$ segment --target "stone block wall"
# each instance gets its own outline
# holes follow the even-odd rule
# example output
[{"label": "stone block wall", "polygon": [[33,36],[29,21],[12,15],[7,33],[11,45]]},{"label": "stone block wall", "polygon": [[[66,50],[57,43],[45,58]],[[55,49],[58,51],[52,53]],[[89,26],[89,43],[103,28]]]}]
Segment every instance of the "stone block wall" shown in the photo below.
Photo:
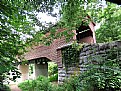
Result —
[{"label": "stone block wall", "polygon": [[61,83],[59,84],[63,83],[63,82],[66,77],[66,72],[65,67],[58,67],[58,83]]},{"label": "stone block wall", "polygon": [[[106,57],[107,54],[105,54],[113,48],[121,48],[121,41],[115,41],[110,43],[106,43],[92,44],[85,44],[81,50],[80,51],[79,61],[79,65],[75,66],[76,67],[71,67],[66,70],[65,71],[65,67],[58,68],[58,77],[59,75],[58,79],[59,83],[62,83],[63,82],[65,78],[69,78],[70,76],[75,74],[76,71],[76,73],[79,72],[79,73],[84,71],[85,70],[85,66],[84,63],[86,63],[89,59],[90,61],[89,57],[91,56],[92,57],[98,55],[103,56],[101,57]],[[120,58],[121,60],[121,56],[119,56]]]}]

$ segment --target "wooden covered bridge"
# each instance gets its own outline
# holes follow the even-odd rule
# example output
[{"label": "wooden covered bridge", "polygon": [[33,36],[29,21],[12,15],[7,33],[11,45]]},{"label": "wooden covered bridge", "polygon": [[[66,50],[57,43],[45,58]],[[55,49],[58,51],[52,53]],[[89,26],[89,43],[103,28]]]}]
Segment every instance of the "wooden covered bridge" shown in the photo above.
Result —
[{"label": "wooden covered bridge", "polygon": [[[28,52],[25,54],[25,59],[29,61],[29,63],[33,63],[35,66],[35,77],[38,77],[40,75],[48,76],[48,63],[49,61],[57,63],[58,67],[58,74],[59,74],[61,73],[63,68],[62,59],[61,49],[72,44],[73,41],[78,40],[79,43],[94,43],[96,42],[95,38],[94,27],[95,25],[92,21],[91,23],[90,21],[89,26],[81,26],[77,29],[79,30],[75,30],[71,31],[75,34],[73,37],[70,41],[70,42],[67,43],[65,38],[58,39],[54,40],[52,44],[50,46],[46,46],[42,45],[41,46],[37,46],[33,49],[32,49]],[[21,78],[23,82],[25,80],[28,79],[29,67],[29,66],[30,65],[19,65],[20,72],[21,72],[22,74]],[[60,76],[60,75],[58,75],[58,83],[61,79],[62,80]],[[65,30],[59,29],[57,30],[60,32]],[[81,32],[86,29],[87,29],[89,30],[85,32]]]}]

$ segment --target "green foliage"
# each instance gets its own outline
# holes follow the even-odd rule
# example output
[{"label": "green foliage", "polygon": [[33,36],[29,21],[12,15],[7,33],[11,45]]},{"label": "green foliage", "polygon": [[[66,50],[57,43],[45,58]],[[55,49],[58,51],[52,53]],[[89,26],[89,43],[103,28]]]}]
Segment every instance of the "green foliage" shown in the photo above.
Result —
[{"label": "green foliage", "polygon": [[62,61],[65,66],[66,70],[68,69],[66,68],[73,67],[74,67],[78,65],[79,61],[79,53],[80,51],[76,50],[78,49],[75,49],[74,45],[72,45],[63,49],[62,50]]},{"label": "green foliage", "polygon": [[[85,15],[86,13],[85,14],[83,9],[81,9],[80,5],[84,3],[84,1],[76,0],[71,0],[66,2],[62,5],[62,11],[63,17],[62,15],[62,20],[65,24],[64,27],[70,30],[72,30],[73,27],[76,27],[76,24],[81,24],[82,18],[84,13]],[[81,18],[80,16],[81,14]]]},{"label": "green foliage", "polygon": [[[21,14],[20,14],[21,12],[23,3],[21,2],[17,2],[17,0],[11,1],[5,0],[1,0],[0,3],[0,11],[1,9],[0,16],[0,32],[1,30],[0,37],[0,66],[1,64],[0,69],[0,78],[3,78],[0,82],[2,85],[4,78],[5,76],[6,78],[6,74],[9,73],[10,70],[14,72],[17,76],[21,74],[18,72],[17,71],[15,67],[15,63],[17,62],[16,55],[22,54],[20,53],[24,51],[25,51],[25,43],[21,40],[20,39],[20,34],[21,36],[20,32],[24,34],[29,32],[32,28],[30,24],[32,23],[30,22],[28,22],[25,17],[27,15]],[[19,6],[20,4],[20,8]]]},{"label": "green foliage", "polygon": [[49,81],[53,82],[54,81],[58,81],[58,68],[56,63],[50,62],[48,65],[48,77]]},{"label": "green foliage", "polygon": [[100,55],[90,56],[88,60],[88,62],[80,64],[85,66],[85,71],[80,73],[80,75],[76,77],[65,81],[63,85],[62,84],[63,89],[66,89],[68,91],[77,91],[75,90],[80,91],[80,90],[83,91],[120,91],[121,87],[121,76],[120,59],[121,52],[120,48],[113,48],[111,49],[107,51],[106,51],[105,55]]},{"label": "green foliage", "polygon": [[[83,0],[69,0],[71,1],[66,1],[62,3],[62,9],[61,14],[62,12],[62,17],[59,23],[58,24],[59,28],[66,28],[67,32],[65,35],[66,38],[74,36],[68,33],[69,31],[74,30],[80,26],[83,20],[87,24],[89,24],[90,21],[92,21],[96,23],[100,23],[101,25],[100,30],[99,28],[96,32],[96,36],[97,42],[108,42],[121,39],[121,32],[120,28],[121,23],[120,19],[121,21],[121,7],[115,4],[109,3],[105,3],[107,4],[103,6],[103,2],[102,4],[101,1],[95,0],[89,0],[86,2]],[[87,19],[85,18],[89,15],[91,18],[92,19]]]},{"label": "green foliage", "polygon": [[58,81],[58,73],[55,74],[48,77],[48,78],[50,82],[57,81]]},{"label": "green foliage", "polygon": [[0,91],[11,91],[9,87],[6,85],[1,85],[0,83]]},{"label": "green foliage", "polygon": [[40,77],[42,76],[39,77],[36,79],[37,81],[36,85],[37,83],[37,88],[39,91],[43,90],[44,91],[51,91],[51,86],[49,82],[48,78],[44,77]]},{"label": "green foliage", "polygon": [[101,18],[103,22],[102,23],[100,29],[99,28],[96,32],[96,38],[97,42],[101,42],[99,43],[104,42],[108,42],[118,40],[120,40],[121,38],[120,34],[121,36],[121,28],[120,30],[121,24],[121,16],[120,18],[121,14],[121,7],[113,4],[108,4],[107,8],[104,9],[100,15]]},{"label": "green foliage", "polygon": [[50,62],[49,61],[48,68],[49,66],[48,71],[48,75],[50,76],[57,73],[58,72],[58,68],[56,63]]},{"label": "green foliage", "polygon": [[[40,1],[32,0],[0,0],[0,66],[0,84],[2,84],[4,79],[6,78],[6,74],[9,73],[10,69],[13,72],[15,72],[16,76],[19,76],[20,74],[17,70],[15,66],[18,62],[18,58],[21,61],[25,59],[19,55],[22,55],[25,51],[26,53],[26,48],[30,47],[33,44],[32,39],[28,38],[25,37],[28,36],[28,35],[34,38],[36,33],[35,29],[34,28],[37,24],[41,26],[42,28],[42,22],[37,19],[35,12],[46,12],[50,13],[54,10],[52,10],[53,6],[55,3],[55,1],[45,0]],[[41,31],[39,34],[43,35],[42,34]],[[22,35],[23,37],[21,37]],[[21,39],[23,38],[23,40]]]},{"label": "green foliage", "polygon": [[77,76],[73,76],[68,79],[66,79],[62,85],[62,87],[63,87],[65,91],[80,91],[80,85],[79,78]]},{"label": "green foliage", "polygon": [[22,91],[53,91],[50,89],[52,89],[51,85],[48,79],[49,78],[47,78],[43,76],[39,76],[36,80],[28,80],[24,82],[23,82],[18,85]]},{"label": "green foliage", "polygon": [[116,49],[113,49],[107,52],[107,56],[105,57],[101,57],[101,55],[96,56],[92,57],[90,57],[90,61],[86,64],[83,64],[86,66],[86,70],[85,72],[80,74],[80,84],[82,91],[90,91],[87,89],[91,88],[96,90],[96,91],[100,90],[107,91],[120,91],[121,87],[121,69],[120,67],[119,52],[121,52]]},{"label": "green foliage", "polygon": [[[84,25],[85,24],[86,25],[88,25],[91,20],[92,22],[94,18],[96,20],[94,21],[99,21],[98,18],[99,20],[99,16],[97,19],[97,14],[99,10],[103,10],[96,7],[92,7],[94,6],[98,6],[96,5],[100,3],[99,2],[98,0],[87,0],[87,2],[84,0],[57,0],[57,4],[59,5],[60,13],[59,12],[60,16],[61,14],[60,21],[56,23],[56,25],[48,29],[51,31],[51,30],[55,32],[54,33],[52,32],[53,33],[49,32],[51,33],[50,36],[46,37],[45,39],[45,37],[41,40],[44,40],[43,43],[48,44],[52,43],[54,37],[54,39],[65,37],[67,41],[67,42],[71,40],[74,35],[74,32],[73,34],[72,30],[76,30],[81,24],[83,20]],[[59,29],[63,29],[64,31],[57,34],[56,31]],[[90,17],[92,18],[87,18],[87,16]],[[85,8],[86,7],[88,8]]]},{"label": "green foliage", "polygon": [[68,0],[70,1],[66,0],[68,1],[63,2],[61,8],[62,6],[62,12],[61,10],[62,15],[61,22],[59,22],[64,24],[62,24],[65,29],[66,27],[68,31],[73,30],[80,26],[83,20],[84,21],[85,21],[86,24],[88,24],[90,20],[91,19],[87,19],[85,18],[89,15],[93,16],[90,14],[94,14],[95,13],[90,10],[91,9],[97,11],[92,7],[93,5],[91,4],[95,4],[95,5],[99,3],[98,1],[94,0],[88,0],[87,2],[84,0]]},{"label": "green foliage", "polygon": [[[116,40],[120,38],[120,26],[119,21],[120,23],[120,8],[115,8],[118,6],[112,6],[108,8],[107,8],[102,12],[100,8],[96,10],[95,8],[91,7],[93,3],[97,4],[96,3],[97,0],[88,0],[87,7],[87,9],[84,9],[85,0],[66,0],[62,1],[58,0],[57,1],[53,0],[43,0],[39,1],[33,0],[1,0],[0,3],[0,29],[1,33],[0,34],[0,78],[0,84],[3,83],[4,78],[5,80],[6,75],[10,70],[15,72],[17,74],[15,75],[20,75],[16,70],[15,66],[13,65],[18,61],[17,59],[23,60],[22,59],[24,58],[20,58],[20,55],[27,51],[25,49],[34,44],[38,44],[42,41],[45,45],[47,41],[48,42],[50,43],[52,42],[54,38],[59,38],[58,36],[62,37],[63,36],[67,37],[71,37],[74,35],[68,31],[72,30],[77,28],[80,24],[83,18],[84,19],[87,15],[87,14],[91,16],[96,22],[100,18],[102,18],[99,20],[103,20],[105,21],[104,26],[102,30],[106,30],[107,29],[108,33],[100,30],[101,32],[102,33],[97,33],[97,39],[102,41],[104,38],[104,41]],[[61,11],[62,17],[61,22],[58,23],[58,25],[57,29],[62,27],[67,28],[67,31],[66,31],[61,34],[59,34],[55,37],[54,33],[56,29],[53,29],[51,35],[47,38],[43,38],[43,31],[47,31],[47,27],[43,26],[41,21],[38,20],[35,12],[46,12],[52,15],[53,7],[55,4],[61,4],[62,9]],[[20,37],[23,34],[27,34],[33,37],[33,39],[28,39],[23,41]],[[40,31],[36,32],[34,28],[35,24],[41,27],[42,28]],[[70,52],[70,56],[74,57],[73,53]],[[108,36],[104,34],[109,34],[108,37],[110,38],[104,37],[104,36]],[[100,35],[104,35],[102,38],[100,38]],[[74,60],[74,59],[69,58],[69,60]],[[16,54],[17,56],[19,58],[16,58]],[[69,61],[64,62],[69,63]],[[101,12],[101,13],[98,13],[98,11]],[[114,30],[115,31],[110,31],[110,30]],[[99,18],[95,18],[98,17],[96,16],[100,17]],[[118,12],[119,12],[119,13],[115,13]],[[88,22],[91,20],[87,21]]]},{"label": "green foliage", "polygon": [[64,83],[59,85],[50,83],[47,77],[41,76],[39,77],[35,80],[28,80],[24,82],[23,82],[18,85],[22,91],[80,91],[78,85],[79,87],[79,81],[78,83],[79,79],[78,81],[77,77],[72,77],[69,79],[65,80],[65,82]]}]

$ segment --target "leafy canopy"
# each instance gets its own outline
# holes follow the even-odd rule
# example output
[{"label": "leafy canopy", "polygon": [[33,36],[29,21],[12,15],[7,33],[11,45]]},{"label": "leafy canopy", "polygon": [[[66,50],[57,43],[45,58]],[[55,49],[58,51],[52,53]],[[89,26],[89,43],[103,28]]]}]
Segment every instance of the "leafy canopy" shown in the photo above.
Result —
[{"label": "leafy canopy", "polygon": [[107,8],[104,9],[100,15],[101,19],[102,19],[102,23],[100,29],[99,28],[96,32],[97,42],[108,42],[112,41],[119,40],[121,39],[121,27],[120,29],[121,25],[121,16],[120,18],[121,14],[121,7],[113,4],[109,4]]},{"label": "leafy canopy", "polygon": [[[18,63],[18,58],[21,62],[21,59],[19,59],[19,55],[21,55],[24,51],[25,53],[25,48],[28,46],[30,46],[30,38],[26,39],[26,41],[24,41],[21,39],[25,37],[23,36],[28,36],[28,34],[31,38],[33,36],[34,38],[34,33],[33,35],[32,31],[35,31],[34,26],[40,22],[38,20],[35,13],[33,12],[52,12],[52,8],[54,4],[55,1],[53,0],[53,2],[49,0],[35,1],[37,0],[0,0],[0,35],[0,70],[0,84],[2,84],[4,79],[6,76],[6,75],[10,70],[16,73],[16,75],[20,75],[16,68],[15,67],[17,61]],[[21,37],[22,36],[24,37]]]},{"label": "leafy canopy", "polygon": [[[102,17],[106,18],[105,21],[108,21],[109,24],[105,25],[103,28],[107,27],[111,29],[116,27],[114,27],[114,26],[111,22],[113,21],[118,21],[121,19],[119,18],[120,14],[121,13],[117,14],[114,12],[110,14],[107,10],[111,9],[111,11],[115,11],[113,8],[113,6],[105,9],[108,9],[102,12],[102,8],[101,8],[97,6],[101,3],[96,0],[88,0],[88,2],[85,2],[85,0],[0,0],[0,47],[0,82],[2,83],[3,80],[6,73],[8,73],[10,70],[15,71],[19,76],[19,74],[16,70],[14,65],[17,61],[17,59],[21,60],[19,57],[24,51],[25,53],[25,48],[27,48],[32,44],[38,43],[42,43],[42,42],[46,44],[46,42],[50,42],[57,38],[62,37],[62,36],[69,37],[73,36],[73,34],[70,34],[69,31],[73,29],[76,29],[80,24],[83,18],[84,18],[88,15],[87,14],[91,16],[92,20],[93,18],[95,22],[99,22],[102,18],[99,16],[105,15]],[[52,28],[50,28],[51,32],[51,36],[50,34],[49,38],[41,38],[45,32],[42,32],[48,30],[43,24],[42,26],[42,22],[38,20],[37,16],[37,12],[42,12],[42,13],[46,12],[51,15],[53,15],[52,11],[55,4],[61,7],[60,11],[61,17],[62,15],[60,22],[58,22],[56,27]],[[57,35],[56,37],[55,33],[57,28],[65,28],[68,30],[67,31]],[[21,35],[22,37],[24,33],[24,36],[28,35],[32,37],[34,38],[32,39],[29,38],[25,41],[21,40]],[[41,27],[40,31],[35,31],[34,26],[37,25]],[[116,22],[117,25],[115,30],[117,30],[119,26],[120,27]],[[98,37],[101,33],[97,33]],[[118,11],[121,11],[119,10],[115,9]],[[110,25],[111,27],[107,26]],[[110,23],[110,20],[113,20],[111,21]],[[120,29],[118,30],[119,32],[120,30]],[[17,56],[18,58],[15,57]],[[112,17],[113,15],[113,19]]]}]

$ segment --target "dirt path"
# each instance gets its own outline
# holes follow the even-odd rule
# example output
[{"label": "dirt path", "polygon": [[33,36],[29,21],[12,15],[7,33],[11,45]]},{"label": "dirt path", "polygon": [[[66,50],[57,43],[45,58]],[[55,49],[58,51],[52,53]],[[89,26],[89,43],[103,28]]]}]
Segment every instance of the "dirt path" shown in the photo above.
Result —
[{"label": "dirt path", "polygon": [[21,91],[15,83],[14,85],[10,85],[10,87],[11,91]]}]

